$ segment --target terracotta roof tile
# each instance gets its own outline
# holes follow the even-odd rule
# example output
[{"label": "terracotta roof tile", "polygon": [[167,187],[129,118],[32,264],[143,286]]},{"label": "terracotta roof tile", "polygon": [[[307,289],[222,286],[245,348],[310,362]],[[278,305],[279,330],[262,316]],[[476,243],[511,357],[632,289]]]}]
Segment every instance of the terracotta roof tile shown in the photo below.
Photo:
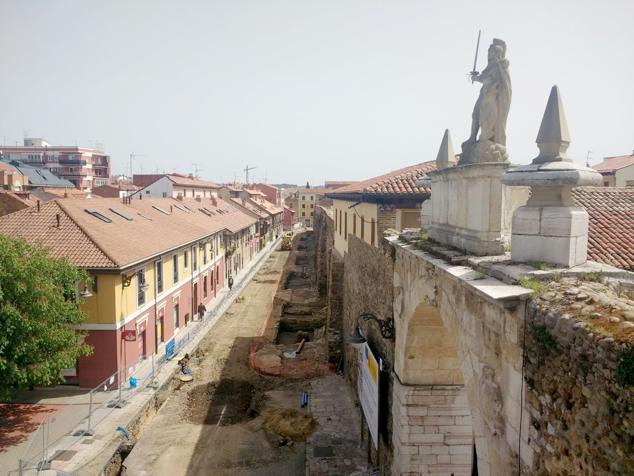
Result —
[{"label": "terracotta roof tile", "polygon": [[620,169],[630,166],[634,165],[634,154],[630,155],[611,157],[606,157],[602,163],[592,166],[593,169],[602,172],[613,172]]},{"label": "terracotta roof tile", "polygon": [[418,194],[431,191],[422,187],[416,187],[415,182],[429,172],[436,169],[436,161],[429,161],[397,170],[384,175],[372,178],[343,187],[328,191],[328,195],[334,196],[338,194],[358,194],[391,195],[397,195]]},{"label": "terracotta roof tile", "polygon": [[590,221],[589,226],[588,253],[589,259],[632,271],[634,271],[634,187],[580,187],[573,190],[572,195],[576,206],[583,206],[588,212]]},{"label": "terracotta roof tile", "polygon": [[[39,214],[34,207],[0,217],[0,233],[10,236],[22,236],[30,242],[40,242],[50,250],[53,256],[66,257],[77,266],[87,268],[124,268],[223,230],[237,231],[256,222],[253,218],[219,199],[214,206],[211,199],[199,202],[192,199],[191,203],[168,198],[133,199],[130,204],[124,204],[118,198],[100,198],[95,200],[78,200],[58,199],[42,204]],[[93,210],[105,217],[105,222],[85,210]],[[57,227],[56,215],[60,215],[60,226]],[[124,217],[112,210],[121,211]]]}]

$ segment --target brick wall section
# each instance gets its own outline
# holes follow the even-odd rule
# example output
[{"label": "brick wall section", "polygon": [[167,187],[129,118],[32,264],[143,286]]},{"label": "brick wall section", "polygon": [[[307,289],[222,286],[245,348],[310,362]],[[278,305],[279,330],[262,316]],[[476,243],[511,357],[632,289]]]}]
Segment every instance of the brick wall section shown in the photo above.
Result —
[{"label": "brick wall section", "polygon": [[[343,280],[343,335],[348,336],[352,333],[358,317],[361,313],[371,313],[380,318],[392,317],[393,289],[393,275],[394,265],[390,246],[381,240],[378,248],[362,241],[353,235],[349,235],[348,252],[345,257]],[[386,417],[385,423],[380,426],[380,438],[378,453],[369,441],[371,463],[382,468],[382,474],[390,474],[389,469],[392,463],[392,415],[390,410],[392,406],[392,375],[390,371],[381,373],[381,377],[383,389],[381,393],[383,398],[380,403],[380,410]],[[361,331],[376,355],[382,359],[387,370],[393,368],[394,356],[394,341],[383,339],[375,322],[360,323]],[[344,345],[345,357],[345,374],[353,389],[357,388],[356,350],[349,345]]]},{"label": "brick wall section", "polygon": [[615,380],[615,373],[620,361],[632,345],[598,333],[592,333],[582,322],[547,311],[549,302],[541,301],[541,305],[532,304],[528,307],[526,345],[527,354],[525,373],[527,387],[526,400],[530,416],[529,445],[522,444],[522,458],[533,459],[532,469],[521,474],[591,474],[595,475],[620,474],[634,474],[634,387],[623,387]]},{"label": "brick wall section", "polygon": [[392,470],[392,475],[418,476],[428,474],[452,474],[456,476],[471,476],[472,447],[473,443],[470,411],[464,386],[458,385],[436,386],[413,386],[403,385],[395,378],[394,385],[394,397],[392,405],[393,419],[393,440],[394,452]]},{"label": "brick wall section", "polygon": [[383,235],[383,232],[388,229],[396,229],[396,214],[397,212],[395,208],[390,206],[379,205],[377,208],[377,220],[378,224],[377,228],[379,241]]}]

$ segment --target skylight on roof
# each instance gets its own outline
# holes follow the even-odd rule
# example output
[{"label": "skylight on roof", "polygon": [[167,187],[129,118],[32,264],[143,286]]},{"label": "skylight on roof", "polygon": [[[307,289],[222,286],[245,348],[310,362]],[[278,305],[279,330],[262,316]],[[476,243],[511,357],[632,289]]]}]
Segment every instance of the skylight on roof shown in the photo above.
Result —
[{"label": "skylight on roof", "polygon": [[152,206],[152,207],[157,210],[161,212],[166,215],[170,215],[171,213],[163,209],[162,208],[155,205]]},{"label": "skylight on roof", "polygon": [[152,218],[149,217],[144,215],[143,214],[139,212],[138,215],[145,219],[150,220],[148,221],[152,221]]},{"label": "skylight on roof", "polygon": [[177,204],[175,204],[174,207],[176,207],[178,209],[187,213],[189,213],[192,211],[186,208],[181,206]]},{"label": "skylight on roof", "polygon": [[109,210],[117,215],[118,215],[128,221],[133,221],[133,217],[122,211],[118,209],[114,208],[109,208]]},{"label": "skylight on roof", "polygon": [[215,213],[209,209],[205,207],[202,208],[207,212],[209,213],[207,214],[215,215]]},{"label": "skylight on roof", "polygon": [[112,220],[106,216],[97,211],[93,209],[85,209],[85,212],[106,223],[112,223]]}]

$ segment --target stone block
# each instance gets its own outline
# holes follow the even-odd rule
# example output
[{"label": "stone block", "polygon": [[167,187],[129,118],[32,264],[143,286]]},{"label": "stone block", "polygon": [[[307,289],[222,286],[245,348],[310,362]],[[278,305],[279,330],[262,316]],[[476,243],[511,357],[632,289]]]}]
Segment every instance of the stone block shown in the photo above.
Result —
[{"label": "stone block", "polygon": [[587,261],[587,235],[583,237],[555,237],[535,235],[524,235],[512,234],[512,260],[519,262],[530,262],[541,261],[571,267],[583,264]]},{"label": "stone block", "polygon": [[457,405],[453,406],[437,406],[429,407],[428,412],[429,416],[470,416],[470,411],[468,407]]},{"label": "stone block", "polygon": [[544,207],[540,209],[541,211],[541,224],[539,234],[546,236],[558,236],[562,237],[575,236],[579,236],[587,234],[589,218],[585,209],[576,207]]},{"label": "stone block", "polygon": [[450,456],[451,460],[451,464],[471,464],[473,457],[472,453],[470,452],[471,453],[457,454],[451,454]]},{"label": "stone block", "polygon": [[450,435],[444,435],[445,440],[444,440],[446,444],[450,445],[450,454],[456,454],[462,451],[460,448],[463,448],[466,444],[470,449],[473,442],[473,437],[470,435]]},{"label": "stone block", "polygon": [[456,422],[453,416],[428,416],[423,418],[423,424],[428,425],[452,425]]},{"label": "stone block", "polygon": [[409,434],[408,437],[408,443],[420,443],[424,444],[439,443],[443,443],[445,436],[441,434]]}]

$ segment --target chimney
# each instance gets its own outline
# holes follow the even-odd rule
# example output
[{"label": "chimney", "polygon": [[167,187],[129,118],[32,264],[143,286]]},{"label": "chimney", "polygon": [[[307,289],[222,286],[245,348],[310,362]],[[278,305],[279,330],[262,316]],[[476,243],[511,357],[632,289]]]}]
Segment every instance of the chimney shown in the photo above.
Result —
[{"label": "chimney", "polygon": [[58,214],[60,213],[56,214],[56,227],[59,228],[60,228],[61,218],[60,214]]},{"label": "chimney", "polygon": [[183,201],[183,197],[182,194],[178,194],[176,198],[177,200],[182,202]]},{"label": "chimney", "polygon": [[39,213],[41,210],[40,200],[37,200],[37,212]]},{"label": "chimney", "polygon": [[173,205],[170,205],[170,213],[173,213]]},{"label": "chimney", "polygon": [[196,196],[198,197],[195,197],[195,200],[199,202],[203,201],[202,200],[200,196]]},{"label": "chimney", "polygon": [[211,200],[213,206],[216,207],[218,206],[218,202],[216,198],[214,196]]}]

